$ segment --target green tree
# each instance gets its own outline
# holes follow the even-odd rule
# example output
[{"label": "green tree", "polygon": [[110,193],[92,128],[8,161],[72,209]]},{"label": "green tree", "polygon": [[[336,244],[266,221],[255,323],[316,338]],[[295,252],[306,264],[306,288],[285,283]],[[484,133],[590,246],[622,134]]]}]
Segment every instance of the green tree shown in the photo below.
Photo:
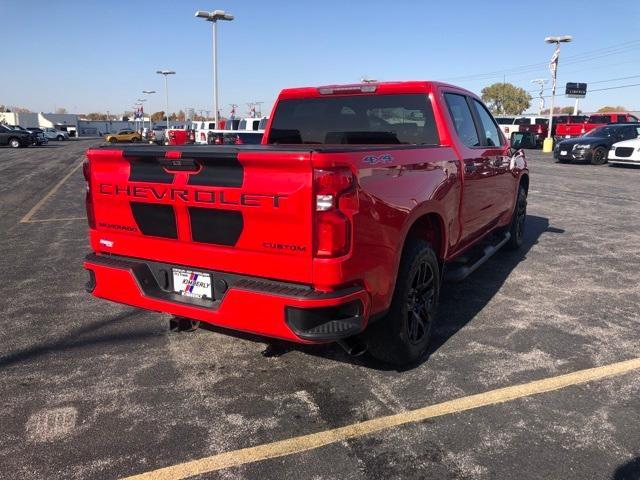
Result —
[{"label": "green tree", "polygon": [[481,94],[482,99],[494,114],[498,114],[519,115],[530,107],[532,97],[528,92],[521,88],[509,83],[504,83],[500,82],[491,85],[482,89]]},{"label": "green tree", "polygon": [[604,106],[597,110],[597,112],[601,113],[612,112],[623,112],[628,110],[625,107],[621,106]]}]

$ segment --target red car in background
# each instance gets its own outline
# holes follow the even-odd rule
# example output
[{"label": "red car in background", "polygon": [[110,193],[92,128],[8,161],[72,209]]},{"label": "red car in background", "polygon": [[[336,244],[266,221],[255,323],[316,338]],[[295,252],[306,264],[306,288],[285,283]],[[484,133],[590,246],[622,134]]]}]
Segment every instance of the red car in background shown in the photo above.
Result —
[{"label": "red car in background", "polygon": [[168,145],[176,145],[193,144],[195,141],[195,130],[194,130],[188,126],[177,126],[171,128],[167,130],[166,136]]},{"label": "red car in background", "polygon": [[638,117],[627,112],[608,112],[594,114],[589,116],[586,121],[578,122],[570,122],[558,125],[554,138],[557,140],[567,138],[578,137],[598,127],[609,124],[620,123],[634,123],[639,121]]}]

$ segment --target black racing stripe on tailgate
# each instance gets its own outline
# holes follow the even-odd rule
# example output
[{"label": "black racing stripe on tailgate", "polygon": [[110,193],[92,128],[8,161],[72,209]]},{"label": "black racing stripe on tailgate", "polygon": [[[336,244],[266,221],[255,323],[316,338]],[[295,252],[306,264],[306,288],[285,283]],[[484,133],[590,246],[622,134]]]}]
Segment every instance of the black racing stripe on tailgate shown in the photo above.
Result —
[{"label": "black racing stripe on tailgate", "polygon": [[166,172],[162,166],[156,158],[129,158],[130,168],[130,172],[129,181],[136,182],[141,182],[162,183],[169,184],[173,182],[174,174]]},{"label": "black racing stripe on tailgate", "polygon": [[164,205],[135,202],[131,202],[130,205],[136,223],[141,232],[145,235],[167,238],[177,239],[177,228],[175,212],[171,205]]},{"label": "black racing stripe on tailgate", "polygon": [[181,158],[191,158],[197,160],[202,166],[201,171],[197,174],[189,174],[188,185],[192,185],[218,187],[241,187],[243,183],[244,170],[235,153],[225,153],[213,154],[209,152],[184,152]]},{"label": "black racing stripe on tailgate", "polygon": [[228,246],[235,245],[243,230],[243,219],[242,212],[233,210],[225,210],[206,208],[188,207],[191,225],[192,241]]}]

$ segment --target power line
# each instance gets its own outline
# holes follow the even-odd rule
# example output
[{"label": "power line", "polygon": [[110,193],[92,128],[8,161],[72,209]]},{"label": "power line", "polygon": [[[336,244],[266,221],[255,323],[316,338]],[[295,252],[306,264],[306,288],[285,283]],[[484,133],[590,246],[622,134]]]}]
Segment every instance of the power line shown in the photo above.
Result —
[{"label": "power line", "polygon": [[[563,61],[563,65],[569,65],[597,59],[621,53],[638,48],[640,48],[640,40],[634,40],[601,48],[578,54],[564,57]],[[445,78],[444,80],[482,79],[487,79],[505,75],[505,74],[514,73],[520,74],[526,71],[535,70],[548,65],[548,62],[541,62],[511,68],[482,73],[462,76]]]},{"label": "power line", "polygon": [[[640,75],[631,75],[633,76],[620,77],[611,79],[586,82],[584,82],[590,85],[602,83],[606,83],[614,81],[624,80],[636,78],[640,78]],[[535,90],[528,90],[528,93],[537,93],[541,90],[537,89]],[[544,90],[551,90],[550,86],[545,88],[542,89]],[[593,90],[588,90],[591,91],[595,91]]]},{"label": "power line", "polygon": [[[636,83],[634,84],[630,84],[611,87],[607,87],[598,89],[589,90],[588,94],[589,93],[591,93],[601,91],[612,90],[616,89],[627,88],[636,86],[640,86],[640,83]],[[563,97],[567,95],[565,94],[557,94],[557,97],[561,96]],[[551,94],[543,97],[544,98],[551,98]]]}]

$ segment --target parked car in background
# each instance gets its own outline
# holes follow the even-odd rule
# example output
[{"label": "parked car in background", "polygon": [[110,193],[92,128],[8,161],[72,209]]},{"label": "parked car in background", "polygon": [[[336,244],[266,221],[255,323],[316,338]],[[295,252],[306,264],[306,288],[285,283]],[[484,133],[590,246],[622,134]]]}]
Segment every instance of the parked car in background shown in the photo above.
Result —
[{"label": "parked car in background", "polygon": [[166,125],[164,124],[159,124],[154,126],[149,134],[148,141],[152,144],[156,144],[160,145],[164,144],[165,137]]},{"label": "parked car in background", "polygon": [[611,124],[595,128],[580,137],[563,140],[558,143],[554,150],[554,157],[560,163],[583,162],[589,162],[594,165],[601,165],[607,162],[608,155],[613,144],[625,140],[636,139],[640,133],[640,124],[634,123],[628,124]]},{"label": "parked car in background", "polygon": [[190,125],[184,124],[186,125],[181,125],[172,127],[167,130],[166,135],[165,144],[170,145],[179,145],[190,144],[195,143],[195,132]]},{"label": "parked car in background", "polygon": [[627,112],[609,112],[607,113],[601,113],[590,115],[585,122],[570,122],[558,125],[556,132],[556,139],[578,137],[594,129],[607,124],[628,123],[634,123],[639,121],[638,117]]},{"label": "parked car in background", "polygon": [[142,137],[140,133],[131,129],[123,129],[114,134],[108,134],[105,136],[105,140],[110,143],[129,142],[137,142],[142,140]]},{"label": "parked car in background", "polygon": [[69,136],[68,132],[54,128],[48,127],[43,127],[44,136],[49,140],[54,140],[61,141],[68,140]]},{"label": "parked car in background", "polygon": [[637,137],[632,139],[624,140],[613,144],[608,155],[608,162],[613,165],[636,165],[640,166],[640,127],[636,128]]},{"label": "parked car in background", "polygon": [[519,126],[514,124],[516,117],[510,116],[512,117],[505,117],[501,116],[495,118],[496,122],[497,122],[500,129],[506,138],[510,139],[513,132],[519,131]]},{"label": "parked car in background", "polygon": [[209,132],[214,131],[215,129],[215,121],[207,120],[202,121],[196,121],[192,122],[192,127],[195,133],[195,143],[200,144],[207,144],[208,140]]},{"label": "parked car in background", "polygon": [[5,125],[0,125],[0,145],[7,145],[13,148],[26,147],[35,143],[35,134],[29,132],[25,130],[13,129]]},{"label": "parked car in background", "polygon": [[34,145],[40,145],[47,144],[48,141],[44,134],[42,130],[38,128],[25,128],[19,125],[5,125],[9,128],[13,130],[23,131],[29,133],[33,135]]},{"label": "parked car in background", "polygon": [[520,117],[515,119],[514,124],[518,126],[517,131],[530,133],[534,136],[536,144],[536,148],[540,148],[548,134],[548,125],[549,121],[548,117],[536,116],[532,116],[528,117]]}]

